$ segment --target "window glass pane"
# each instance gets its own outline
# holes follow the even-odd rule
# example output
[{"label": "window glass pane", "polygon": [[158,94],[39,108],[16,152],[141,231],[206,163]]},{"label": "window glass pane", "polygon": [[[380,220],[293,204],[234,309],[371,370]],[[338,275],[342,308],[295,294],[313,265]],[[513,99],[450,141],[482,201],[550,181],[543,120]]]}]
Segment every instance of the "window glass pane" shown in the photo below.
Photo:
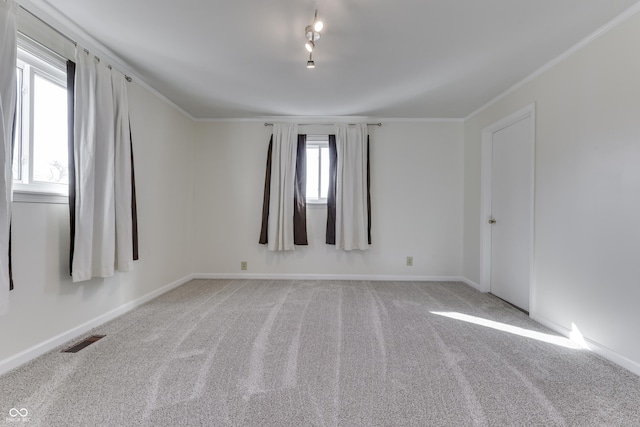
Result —
[{"label": "window glass pane", "polygon": [[307,147],[306,153],[307,159],[306,180],[307,178],[306,195],[307,199],[318,199],[318,191],[319,155],[319,150],[317,146],[313,147]]},{"label": "window glass pane", "polygon": [[323,200],[327,198],[329,182],[329,148],[325,146],[326,147],[321,147],[321,159],[320,190],[320,196]]},{"label": "window glass pane", "polygon": [[33,181],[68,184],[67,124],[67,93],[65,88],[40,75],[34,74],[33,99]]},{"label": "window glass pane", "polygon": [[12,173],[13,171],[13,179],[19,182],[22,178],[22,166],[21,168],[22,160],[22,98],[21,94],[22,90],[23,70],[17,67],[16,71],[17,79],[16,117],[16,124],[14,133],[13,158]]}]

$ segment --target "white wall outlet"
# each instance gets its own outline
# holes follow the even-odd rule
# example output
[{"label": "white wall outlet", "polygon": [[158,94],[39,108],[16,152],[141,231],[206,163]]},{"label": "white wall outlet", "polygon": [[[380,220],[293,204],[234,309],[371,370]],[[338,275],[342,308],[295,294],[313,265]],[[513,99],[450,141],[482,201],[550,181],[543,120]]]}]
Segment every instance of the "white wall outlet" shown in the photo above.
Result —
[{"label": "white wall outlet", "polygon": [[413,266],[413,257],[411,256],[407,256],[406,259],[406,266]]},{"label": "white wall outlet", "polygon": [[241,261],[241,269],[242,271],[246,271],[247,269],[247,261]]}]

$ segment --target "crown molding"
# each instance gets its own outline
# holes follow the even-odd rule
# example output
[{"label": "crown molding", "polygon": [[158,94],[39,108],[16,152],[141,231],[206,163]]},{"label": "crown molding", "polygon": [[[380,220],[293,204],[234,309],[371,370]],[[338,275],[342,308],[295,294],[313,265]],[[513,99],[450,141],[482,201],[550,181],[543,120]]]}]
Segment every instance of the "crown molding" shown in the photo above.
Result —
[{"label": "crown molding", "polygon": [[461,118],[396,118],[390,117],[388,118],[373,118],[372,120],[378,121],[384,123],[463,123],[465,119]]},{"label": "crown molding", "polygon": [[132,78],[134,82],[141,86],[156,96],[164,102],[191,120],[195,121],[194,117],[186,111],[157,90],[148,84],[133,67],[104,45],[52,6],[47,1],[41,0],[16,0],[18,4],[54,29],[78,44],[111,65],[124,74]]},{"label": "crown molding", "polygon": [[464,123],[464,118],[404,118],[360,116],[262,116],[260,117],[234,118],[198,118],[194,119],[195,122],[210,123],[263,123],[267,122],[271,123],[275,122],[286,123],[303,123],[311,125],[318,124],[326,124],[327,122],[338,123],[368,122],[393,123]]},{"label": "crown molding", "polygon": [[224,118],[199,118],[194,120],[197,122],[210,122],[214,123],[219,122],[230,122],[245,123],[258,122],[262,123],[266,122],[273,123],[298,123],[302,122],[310,124],[322,124],[328,122],[361,122],[375,119],[367,116],[258,116],[256,117]]},{"label": "crown molding", "polygon": [[588,36],[535,71],[494,98],[464,118],[463,121],[466,122],[475,116],[521,88],[528,83],[537,78],[555,66],[568,58],[622,23],[632,17],[640,11],[640,1],[635,4]]}]

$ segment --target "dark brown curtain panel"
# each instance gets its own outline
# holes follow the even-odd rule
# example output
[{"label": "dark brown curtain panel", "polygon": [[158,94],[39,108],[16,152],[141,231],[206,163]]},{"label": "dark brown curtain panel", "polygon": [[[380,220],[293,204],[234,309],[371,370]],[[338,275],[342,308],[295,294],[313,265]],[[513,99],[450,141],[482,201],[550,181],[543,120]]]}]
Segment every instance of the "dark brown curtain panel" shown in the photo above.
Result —
[{"label": "dark brown curtain panel", "polygon": [[131,194],[132,224],[132,234],[133,256],[133,260],[139,260],[139,251],[138,232],[137,209],[137,200],[136,195],[135,176],[134,159],[133,144],[133,140],[131,132],[131,127],[129,127],[130,138],[131,158]]},{"label": "dark brown curtain panel", "polygon": [[371,233],[371,206],[370,183],[370,149],[369,136],[367,136],[367,205],[368,227],[368,244],[372,244]]},{"label": "dark brown curtain panel", "polygon": [[[10,219],[9,228],[8,254],[8,264],[9,286],[10,291],[14,289],[13,273],[12,268],[12,219]],[[13,163],[15,147],[15,143],[17,122],[17,115],[18,113],[17,108],[14,111],[13,120],[11,142],[11,163]]]},{"label": "dark brown curtain panel", "polygon": [[76,64],[69,60],[67,63],[67,107],[68,151],[68,192],[70,220],[70,245],[69,268],[70,275],[72,275],[72,271],[75,240],[75,214],[76,198],[75,175],[74,135],[75,89],[75,74]]},{"label": "dark brown curtain panel", "polygon": [[267,155],[265,178],[264,188],[263,203],[262,219],[261,230],[259,241],[260,244],[268,244],[268,221],[269,213],[270,193],[271,171],[272,156],[273,140],[273,135],[272,135],[269,143]]},{"label": "dark brown curtain panel", "polygon": [[328,135],[329,155],[329,179],[327,199],[327,217],[326,240],[326,244],[335,245],[336,209],[336,190],[337,168],[337,160],[336,137],[335,135]]},{"label": "dark brown curtain panel", "polygon": [[306,219],[306,135],[300,133],[298,136],[297,148],[296,169],[294,200],[294,245],[308,245]]},{"label": "dark brown curtain panel", "polygon": [[9,230],[8,261],[9,283],[9,289],[10,291],[14,289],[14,284],[12,270],[12,225],[10,222],[9,226]]},{"label": "dark brown curtain panel", "polygon": [[[297,144],[296,171],[294,190],[294,216],[293,220],[294,230],[294,245],[308,245],[306,219],[306,135],[299,134]],[[268,225],[270,196],[271,172],[273,145],[273,136],[271,136],[268,149],[265,176],[263,201],[262,220],[259,244],[268,244]]]}]

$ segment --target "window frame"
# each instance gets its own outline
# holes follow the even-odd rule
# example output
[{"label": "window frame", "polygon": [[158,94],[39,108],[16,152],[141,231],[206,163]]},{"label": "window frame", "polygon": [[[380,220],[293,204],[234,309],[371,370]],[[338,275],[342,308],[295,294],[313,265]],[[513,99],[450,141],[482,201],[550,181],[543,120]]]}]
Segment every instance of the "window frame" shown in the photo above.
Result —
[{"label": "window frame", "polygon": [[36,75],[67,90],[66,59],[50,51],[19,33],[16,69],[21,71],[21,87],[17,87],[16,112],[16,143],[14,149],[14,158],[18,161],[19,179],[13,179],[13,202],[42,203],[68,203],[68,184],[49,183],[33,180],[33,167],[34,151],[33,131],[34,127],[33,120],[34,115],[33,90]]},{"label": "window frame", "polygon": [[[309,147],[318,147],[319,150],[329,147],[329,139],[328,135],[321,134],[317,135],[307,135],[306,145],[307,155]],[[306,200],[307,206],[318,207],[325,207],[327,204],[327,198],[322,198],[322,197],[310,199],[307,193]],[[322,157],[319,151],[318,162],[318,194],[321,195],[322,177]],[[327,173],[329,173],[328,165],[327,167]],[[308,167],[307,169],[307,179],[308,177]]]}]

